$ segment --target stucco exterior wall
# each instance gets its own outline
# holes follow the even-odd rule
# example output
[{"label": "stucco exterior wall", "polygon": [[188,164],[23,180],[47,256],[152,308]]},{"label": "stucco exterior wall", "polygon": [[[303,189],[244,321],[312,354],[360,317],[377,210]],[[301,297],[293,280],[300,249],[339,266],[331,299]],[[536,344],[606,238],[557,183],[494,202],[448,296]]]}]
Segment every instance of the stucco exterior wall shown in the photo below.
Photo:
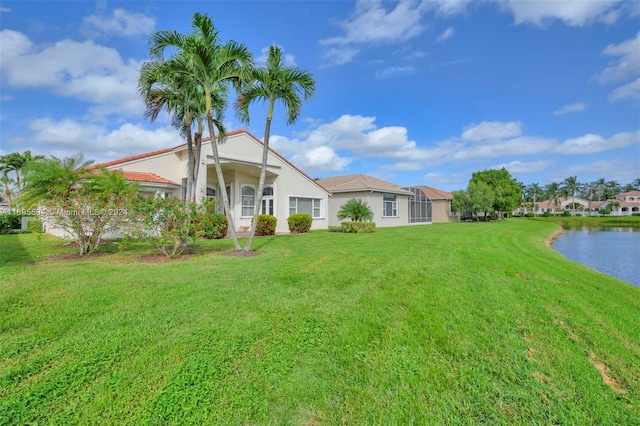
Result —
[{"label": "stucco exterior wall", "polygon": [[440,223],[459,222],[459,215],[452,215],[450,212],[450,200],[432,200],[432,223]]},{"label": "stucco exterior wall", "polygon": [[337,213],[346,202],[353,198],[362,200],[368,204],[374,215],[373,221],[375,222],[377,227],[388,227],[408,225],[408,196],[404,195],[397,195],[397,207],[398,217],[383,217],[383,193],[370,191],[362,191],[360,192],[334,193],[329,199],[329,226],[340,226],[341,221],[337,219]]}]

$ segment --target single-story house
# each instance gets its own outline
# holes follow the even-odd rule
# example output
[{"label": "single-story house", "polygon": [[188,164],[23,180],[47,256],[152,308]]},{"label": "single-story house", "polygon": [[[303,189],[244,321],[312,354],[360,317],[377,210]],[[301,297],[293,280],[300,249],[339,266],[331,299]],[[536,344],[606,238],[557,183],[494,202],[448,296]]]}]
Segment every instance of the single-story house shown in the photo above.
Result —
[{"label": "single-story house", "polygon": [[420,186],[402,187],[396,184],[364,174],[353,174],[325,178],[317,180],[321,185],[331,191],[332,195],[329,199],[329,226],[339,226],[341,221],[337,219],[337,213],[346,202],[353,198],[365,201],[373,211],[374,216],[373,220],[378,227],[402,226],[416,224],[429,224],[434,222],[447,222],[457,220],[457,216],[451,214],[451,201],[454,197],[450,194],[427,186]]},{"label": "single-story house", "polygon": [[[288,232],[287,218],[293,213],[307,213],[313,217],[312,229],[328,229],[328,200],[331,192],[311,178],[271,148],[268,155],[265,188],[263,194],[261,213],[274,215],[277,219],[276,232]],[[259,179],[263,148],[262,142],[246,130],[242,129],[228,133],[225,142],[218,144],[219,157],[232,212],[237,231],[244,231],[250,228]],[[183,144],[176,147],[159,150],[103,163],[94,167],[102,166],[110,170],[121,170],[127,179],[139,183],[141,191],[156,194],[163,197],[173,197],[186,198],[187,182],[187,145]],[[223,203],[213,160],[211,142],[208,138],[204,138],[201,151],[201,161],[196,189],[196,199],[212,198],[216,200],[219,211],[223,213]]]},{"label": "single-story house", "polygon": [[432,222],[437,223],[459,222],[460,218],[458,214],[452,211],[453,194],[452,193],[428,186],[418,185],[419,186],[410,187],[410,189],[416,188],[422,191],[431,203],[432,217]]}]

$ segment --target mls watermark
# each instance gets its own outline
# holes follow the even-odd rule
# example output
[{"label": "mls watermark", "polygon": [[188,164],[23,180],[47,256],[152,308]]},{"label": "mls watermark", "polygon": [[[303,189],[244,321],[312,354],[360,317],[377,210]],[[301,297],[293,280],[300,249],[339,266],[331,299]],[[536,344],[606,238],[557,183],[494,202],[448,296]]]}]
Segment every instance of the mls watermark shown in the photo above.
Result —
[{"label": "mls watermark", "polygon": [[71,216],[128,216],[128,209],[120,208],[109,208],[99,209],[95,208],[79,209],[49,208],[37,207],[39,208],[25,209],[14,209],[14,212],[23,216],[45,216],[49,217],[54,216],[66,217]]}]

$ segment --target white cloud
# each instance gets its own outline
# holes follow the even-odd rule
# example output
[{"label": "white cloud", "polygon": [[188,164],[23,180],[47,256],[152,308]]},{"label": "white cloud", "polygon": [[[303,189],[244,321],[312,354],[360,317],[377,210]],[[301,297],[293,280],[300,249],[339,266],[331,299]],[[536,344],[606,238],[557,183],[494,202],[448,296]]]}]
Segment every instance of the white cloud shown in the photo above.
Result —
[{"label": "white cloud", "polygon": [[85,152],[85,157],[102,161],[110,160],[164,148],[176,146],[181,143],[181,139],[176,130],[169,126],[148,130],[140,125],[127,123],[113,130],[94,124],[67,119],[58,121],[48,118],[34,119],[28,126],[33,136],[31,142],[38,145],[34,151],[51,153],[53,149],[60,155],[71,155],[78,152]]},{"label": "white cloud", "polygon": [[521,121],[507,122],[489,121],[484,121],[478,125],[471,125],[465,129],[461,136],[463,140],[477,141],[488,140],[493,140],[518,136],[522,134],[521,125]]},{"label": "white cloud", "polygon": [[578,27],[588,25],[595,22],[603,22],[607,24],[613,24],[621,14],[621,8],[627,7],[619,0],[600,0],[596,1],[582,0],[568,1],[546,0],[527,1],[517,0],[504,0],[500,2],[502,8],[512,13],[516,24],[529,23],[542,27],[556,20],[562,21],[565,25]]},{"label": "white cloud", "polygon": [[[627,40],[616,45],[612,44],[608,45],[603,51],[604,55],[612,56],[617,58],[609,63],[607,67],[600,73],[596,77],[600,82],[605,83],[627,81],[627,83],[615,89],[610,93],[609,98],[610,102],[615,102],[627,98],[636,99],[640,99],[640,30],[634,38]],[[629,82],[630,78],[635,80]]]},{"label": "white cloud", "polygon": [[376,79],[385,79],[397,74],[410,74],[416,71],[413,66],[394,66],[383,69],[376,71]]},{"label": "white cloud", "polygon": [[155,19],[142,14],[129,12],[123,9],[114,9],[110,16],[102,11],[83,19],[83,33],[91,37],[102,35],[112,35],[128,37],[137,36],[145,36],[154,31],[155,25]]},{"label": "white cloud", "polygon": [[615,135],[608,139],[606,139],[599,135],[593,134],[587,134],[580,137],[567,140],[557,147],[556,152],[567,155],[582,154],[589,154],[614,149],[620,148],[634,144],[640,143],[640,131],[635,132],[623,132]]},{"label": "white cloud", "polygon": [[13,96],[9,95],[3,95],[1,96],[0,97],[0,101],[3,102],[8,102],[13,100],[14,98]]},{"label": "white cloud", "polygon": [[629,83],[619,87],[615,89],[610,93],[609,98],[610,102],[615,102],[625,98],[640,99],[640,77],[635,80]]},{"label": "white cloud", "polygon": [[606,55],[616,57],[598,76],[599,80],[604,83],[609,82],[622,81],[637,76],[640,72],[640,32],[638,32],[635,37],[616,45],[612,44],[608,45],[602,52]]},{"label": "white cloud", "polygon": [[11,12],[11,9],[6,7],[0,7],[0,12],[5,13]]},{"label": "white cloud", "polygon": [[511,173],[529,173],[541,171],[546,169],[550,167],[553,163],[553,161],[545,160],[540,161],[526,162],[518,161],[514,161],[507,163],[505,163],[490,167],[490,169],[500,169],[505,168]]},{"label": "white cloud", "polygon": [[554,115],[559,116],[572,112],[578,112],[582,111],[586,109],[586,104],[582,102],[566,105],[559,109],[555,111],[554,110]]},{"label": "white cloud", "polygon": [[344,115],[330,123],[319,125],[307,131],[299,133],[297,138],[291,139],[280,136],[272,137],[272,146],[300,167],[312,173],[344,170],[349,163],[355,158],[371,158],[402,162],[427,162],[426,150],[418,148],[416,142],[409,140],[406,127],[392,126],[378,128],[375,124],[375,117],[367,117],[356,115]]},{"label": "white cloud", "polygon": [[39,49],[23,34],[9,30],[2,30],[0,34],[0,43],[3,47],[0,56],[0,62],[4,83],[14,87],[47,88],[56,94],[75,98],[94,105],[92,111],[102,114],[127,114],[139,116],[145,108],[137,93],[137,81],[140,63],[132,60],[126,61],[122,58],[117,50],[99,45],[90,40],[81,42],[66,39]]},{"label": "white cloud", "polygon": [[603,160],[597,160],[591,163],[572,165],[567,166],[562,168],[562,175],[552,176],[552,181],[561,181],[568,176],[578,176],[582,182],[586,182],[597,179],[604,176],[609,180],[617,181],[622,183],[631,182],[637,178],[638,163],[637,158],[627,158],[623,159]]},{"label": "white cloud", "polygon": [[[295,61],[294,55],[285,53],[285,49],[281,46],[277,45],[279,46],[283,54],[283,64],[288,67],[293,67],[298,65]],[[261,48],[261,55],[256,59],[256,63],[262,66],[266,65],[268,56],[269,46]]]},{"label": "white cloud", "polygon": [[436,42],[440,43],[445,41],[452,37],[455,33],[455,29],[454,28],[450,26],[442,33],[438,36]]},{"label": "white cloud", "polygon": [[409,0],[403,0],[395,4],[394,8],[388,12],[383,6],[381,1],[375,1],[359,0],[350,18],[337,24],[344,31],[344,35],[320,40],[320,45],[326,48],[323,57],[331,64],[337,65],[349,62],[356,56],[362,44],[377,43],[396,43],[406,41],[417,36],[425,30],[426,26],[420,22],[423,16],[429,7],[428,2],[416,2]]}]

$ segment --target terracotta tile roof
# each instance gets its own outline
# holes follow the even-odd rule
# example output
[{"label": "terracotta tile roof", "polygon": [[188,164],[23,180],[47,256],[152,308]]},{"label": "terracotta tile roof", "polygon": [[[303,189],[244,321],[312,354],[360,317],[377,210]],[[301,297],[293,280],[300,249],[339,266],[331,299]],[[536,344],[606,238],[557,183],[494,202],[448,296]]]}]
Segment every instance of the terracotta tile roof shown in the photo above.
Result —
[{"label": "terracotta tile roof", "polygon": [[636,190],[632,190],[634,191],[630,191],[626,192],[616,195],[616,198],[621,197],[626,197],[630,196],[635,197],[640,196],[640,191]]},{"label": "terracotta tile roof", "polygon": [[431,187],[422,185],[418,185],[414,187],[420,188],[426,195],[429,199],[434,200],[442,200],[440,199],[449,200],[453,200],[453,195],[449,192],[448,192]]},{"label": "terracotta tile roof", "polygon": [[125,178],[129,181],[141,182],[148,183],[165,184],[179,186],[179,184],[150,172],[145,172],[123,171],[121,170]]},{"label": "terracotta tile roof", "polygon": [[348,175],[337,176],[320,179],[318,182],[334,193],[347,192],[372,191],[411,195],[411,192],[395,184],[364,174],[352,174]]},{"label": "terracotta tile roof", "polygon": [[[180,150],[186,149],[187,143],[182,144],[171,148],[162,149],[128,157],[90,166],[88,169],[95,169],[101,167],[112,168],[115,166],[133,161]],[[278,153],[269,146],[269,151],[276,156],[289,165],[324,191],[330,195],[332,193],[328,189],[310,177],[296,166]],[[240,129],[228,132],[227,137],[244,133],[253,139],[261,145],[263,145],[262,141],[251,133],[245,129]],[[209,137],[203,137],[201,142],[209,142],[211,138]]]}]

